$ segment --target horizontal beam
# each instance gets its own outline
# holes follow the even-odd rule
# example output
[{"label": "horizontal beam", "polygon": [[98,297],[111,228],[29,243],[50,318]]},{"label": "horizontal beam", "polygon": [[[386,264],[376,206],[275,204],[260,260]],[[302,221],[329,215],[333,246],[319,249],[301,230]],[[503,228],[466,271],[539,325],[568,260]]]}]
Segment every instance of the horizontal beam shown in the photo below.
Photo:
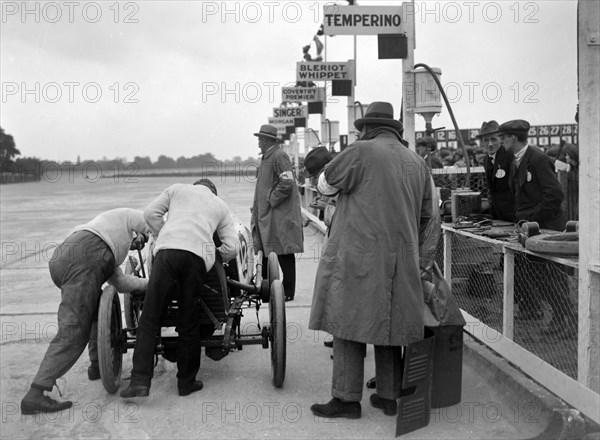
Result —
[{"label": "horizontal beam", "polygon": [[588,417],[596,423],[600,423],[600,395],[585,386],[533,354],[461,309],[463,316],[466,321],[465,332],[469,334],[519,368],[533,379]]}]

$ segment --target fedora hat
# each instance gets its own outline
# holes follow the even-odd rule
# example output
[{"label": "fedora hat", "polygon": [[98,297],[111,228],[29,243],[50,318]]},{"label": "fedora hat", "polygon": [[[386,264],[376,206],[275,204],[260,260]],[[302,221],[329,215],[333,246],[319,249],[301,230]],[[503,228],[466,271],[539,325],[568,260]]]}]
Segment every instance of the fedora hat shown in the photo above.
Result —
[{"label": "fedora hat", "polygon": [[488,122],[483,122],[481,127],[480,132],[476,137],[476,138],[480,139],[485,136],[498,133],[499,131],[499,124],[494,120],[492,120]]},{"label": "fedora hat", "polygon": [[266,125],[261,125],[260,129],[258,133],[254,133],[255,136],[260,137],[264,137],[276,140],[278,139],[277,132],[277,128],[271,125],[265,124]]},{"label": "fedora hat", "polygon": [[403,129],[403,125],[400,121],[393,118],[393,105],[387,102],[373,102],[368,107],[363,118],[358,119],[353,123],[358,130],[361,130],[365,124],[383,125],[392,127],[402,133]]},{"label": "fedora hat", "polygon": [[308,152],[306,156],[304,161],[304,165],[306,169],[310,176],[314,176],[333,158],[329,151],[324,147],[318,147]]}]

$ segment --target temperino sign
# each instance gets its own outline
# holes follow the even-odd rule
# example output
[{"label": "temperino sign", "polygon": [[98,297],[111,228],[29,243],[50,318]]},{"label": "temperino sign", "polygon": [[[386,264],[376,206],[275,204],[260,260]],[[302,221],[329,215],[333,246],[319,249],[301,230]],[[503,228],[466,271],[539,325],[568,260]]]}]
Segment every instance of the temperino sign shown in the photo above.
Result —
[{"label": "temperino sign", "polygon": [[323,10],[324,12],[324,35],[368,35],[405,33],[402,18],[402,6],[349,6],[325,5]]},{"label": "temperino sign", "polygon": [[353,80],[353,72],[354,72],[352,60],[345,62],[297,62],[297,66],[296,81],[308,81],[306,80],[319,81],[348,80]]},{"label": "temperino sign", "polygon": [[321,87],[283,87],[282,90],[282,102],[315,102],[324,101],[325,97],[325,88]]},{"label": "temperino sign", "polygon": [[308,118],[308,106],[299,106],[297,107],[281,107],[273,108],[273,114],[274,118],[292,118],[292,126],[293,124],[293,118]]}]

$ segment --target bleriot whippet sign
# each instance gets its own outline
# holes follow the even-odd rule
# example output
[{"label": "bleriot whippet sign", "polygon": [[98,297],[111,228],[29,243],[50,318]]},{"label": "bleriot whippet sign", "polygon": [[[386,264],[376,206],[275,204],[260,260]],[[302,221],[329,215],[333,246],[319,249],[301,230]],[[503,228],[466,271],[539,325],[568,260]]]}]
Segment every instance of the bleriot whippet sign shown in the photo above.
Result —
[{"label": "bleriot whippet sign", "polygon": [[353,80],[354,74],[353,63],[352,61],[345,62],[297,62],[296,81],[322,81],[345,80]]}]

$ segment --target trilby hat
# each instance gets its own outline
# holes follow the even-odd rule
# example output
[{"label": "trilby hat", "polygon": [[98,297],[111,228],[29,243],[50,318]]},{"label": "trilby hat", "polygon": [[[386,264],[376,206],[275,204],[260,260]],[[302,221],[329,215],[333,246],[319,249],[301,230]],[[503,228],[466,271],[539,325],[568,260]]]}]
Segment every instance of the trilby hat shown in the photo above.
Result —
[{"label": "trilby hat", "polygon": [[483,122],[481,127],[480,132],[476,137],[476,138],[481,139],[482,137],[498,133],[499,131],[499,124],[494,120],[492,120],[488,122]]},{"label": "trilby hat", "polygon": [[264,137],[276,140],[278,139],[277,132],[277,128],[271,125],[266,124],[261,126],[259,131],[258,133],[254,133],[255,136],[260,137]]},{"label": "trilby hat", "polygon": [[370,104],[367,109],[363,118],[358,119],[353,123],[358,130],[361,130],[365,124],[383,125],[392,127],[401,132],[403,131],[403,125],[399,120],[395,120],[393,116],[393,105],[387,102],[379,102],[377,101]]}]

